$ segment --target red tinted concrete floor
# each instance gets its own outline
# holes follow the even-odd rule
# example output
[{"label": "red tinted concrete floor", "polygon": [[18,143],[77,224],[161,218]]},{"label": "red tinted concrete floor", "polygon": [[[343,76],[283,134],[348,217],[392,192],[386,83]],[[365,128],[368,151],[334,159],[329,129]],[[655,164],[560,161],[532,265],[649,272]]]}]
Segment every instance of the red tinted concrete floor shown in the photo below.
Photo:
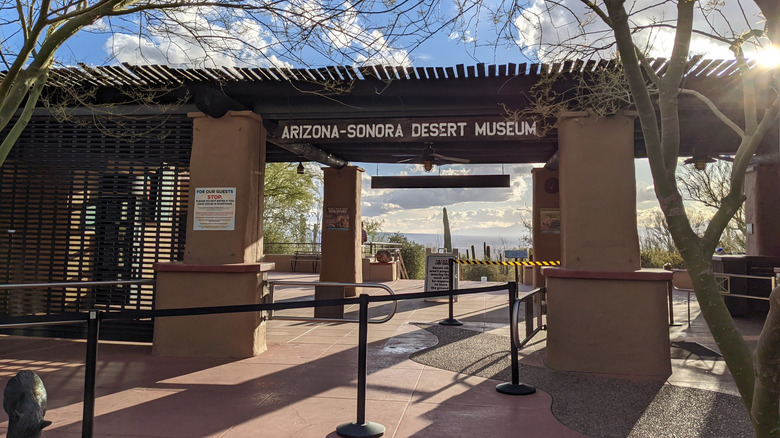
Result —
[{"label": "red tinted concrete floor", "polygon": [[[257,357],[239,360],[152,357],[151,345],[101,342],[99,349],[94,437],[336,437],[336,426],[356,420],[357,325],[274,320],[268,323],[268,351]],[[411,353],[437,344],[437,337],[413,324],[436,322],[448,316],[446,302],[401,301],[396,316],[388,323],[369,326],[366,420],[386,426],[385,437],[578,437],[582,435],[561,424],[551,413],[551,396],[541,391],[529,396],[506,396],[495,391],[497,381],[429,367],[408,359]],[[0,382],[4,383],[21,369],[33,370],[42,377],[49,395],[47,419],[54,423],[44,431],[43,437],[75,437],[81,434],[85,341],[0,336]],[[508,336],[506,291],[460,297],[455,306],[455,317],[463,322],[466,329]],[[710,378],[705,386],[728,390],[728,374],[712,364],[702,364]],[[276,302],[311,296],[311,292],[296,287],[276,290]],[[388,283],[398,293],[421,291],[423,282],[402,280]],[[524,363],[540,364],[539,351],[545,344],[539,341],[522,353]],[[291,279],[315,282],[315,275],[273,274],[271,280]],[[698,386],[695,370],[679,375],[680,384]],[[677,331],[689,340],[706,338],[706,334],[684,327]],[[683,294],[674,301],[679,316],[685,315]],[[388,311],[386,303],[370,312],[376,316]],[[7,429],[7,416],[1,415],[0,433]],[[301,317],[312,310],[300,310],[295,313]],[[347,316],[356,316],[355,309],[347,309]],[[461,288],[480,284],[462,282]]]}]

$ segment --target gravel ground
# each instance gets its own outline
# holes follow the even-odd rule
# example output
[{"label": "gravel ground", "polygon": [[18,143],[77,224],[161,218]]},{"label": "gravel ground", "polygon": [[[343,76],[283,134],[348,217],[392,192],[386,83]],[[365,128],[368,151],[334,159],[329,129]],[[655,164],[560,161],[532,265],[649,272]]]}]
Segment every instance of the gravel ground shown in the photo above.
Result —
[{"label": "gravel ground", "polygon": [[[552,413],[566,426],[592,437],[713,437],[736,438],[754,436],[748,415],[739,397],[706,390],[675,386],[659,381],[639,381],[620,379],[582,373],[562,372],[527,365],[520,363],[520,381],[550,394],[553,398]],[[512,381],[509,354],[509,341],[507,337],[444,326],[419,325],[439,338],[439,344],[411,355],[412,360],[432,367],[503,381]]]}]

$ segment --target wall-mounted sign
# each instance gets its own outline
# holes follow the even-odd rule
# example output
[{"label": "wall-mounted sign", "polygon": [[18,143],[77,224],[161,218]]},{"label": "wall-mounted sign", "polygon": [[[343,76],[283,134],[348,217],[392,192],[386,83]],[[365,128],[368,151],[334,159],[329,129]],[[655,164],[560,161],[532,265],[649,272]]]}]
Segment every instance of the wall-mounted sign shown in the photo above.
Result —
[{"label": "wall-mounted sign", "polygon": [[554,208],[540,208],[540,234],[561,234],[561,214],[560,209]]},{"label": "wall-mounted sign", "polygon": [[442,119],[421,118],[417,119],[371,119],[343,121],[339,120],[311,121],[280,121],[277,129],[270,133],[268,139],[275,143],[333,143],[378,141],[389,142],[449,140],[497,140],[537,138],[541,122],[528,118],[514,120],[501,117],[462,117]]},{"label": "wall-mounted sign", "polygon": [[208,188],[195,188],[194,212],[193,229],[198,230],[218,231],[235,230],[236,196],[236,187],[208,187]]},{"label": "wall-mounted sign", "polygon": [[350,223],[348,209],[347,207],[326,207],[323,221],[325,230],[334,230],[345,231],[349,230]]}]

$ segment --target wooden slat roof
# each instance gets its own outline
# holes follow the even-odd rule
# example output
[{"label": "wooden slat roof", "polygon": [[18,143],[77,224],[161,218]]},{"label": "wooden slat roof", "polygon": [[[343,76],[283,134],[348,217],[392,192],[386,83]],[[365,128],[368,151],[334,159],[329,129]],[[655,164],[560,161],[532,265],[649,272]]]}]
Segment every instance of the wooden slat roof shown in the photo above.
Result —
[{"label": "wooden slat roof", "polygon": [[[78,66],[57,68],[52,71],[47,90],[54,91],[59,87],[98,87],[97,103],[123,103],[121,90],[169,90],[159,98],[193,104],[193,96],[205,89],[228,99],[229,103],[260,114],[270,133],[283,120],[307,120],[409,118],[497,117],[506,115],[505,108],[519,108],[527,104],[530,88],[544,75],[561,74],[560,87],[565,91],[577,76],[602,69],[613,70],[619,68],[617,61],[599,59],[579,60],[575,59],[552,64],[526,63],[459,65],[443,67],[416,67],[377,65],[306,68],[268,67],[179,68],[162,65],[142,65]],[[531,141],[473,143],[443,140],[434,146],[443,155],[467,158],[477,163],[545,162],[557,149],[557,135],[553,130],[550,135]],[[715,60],[696,57],[689,62],[686,72],[685,85],[730,105],[735,111],[740,104],[738,70],[733,60]],[[733,134],[721,128],[706,106],[682,95],[680,107],[684,109],[683,122],[686,134],[681,145],[683,156],[704,145],[713,153],[728,153]],[[398,156],[420,154],[422,143],[382,143],[314,144],[327,152],[352,162],[398,162]],[[269,144],[268,161],[297,161],[297,157],[273,144]],[[635,153],[640,157],[644,152],[644,142],[637,122]],[[650,59],[652,69],[661,74],[667,67],[667,59]]]},{"label": "wooden slat roof", "polygon": [[[180,68],[163,65],[133,65],[127,64],[103,66],[88,66],[80,63],[77,67],[53,68],[49,86],[71,86],[77,83],[108,86],[167,85],[215,81],[225,83],[247,81],[251,82],[314,81],[361,81],[371,79],[425,81],[491,77],[536,76],[553,73],[566,74],[578,74],[600,68],[616,69],[617,63],[607,60],[586,60],[571,60],[553,64],[518,64],[511,63],[498,65],[481,63],[467,66],[462,64],[451,67],[409,67],[378,65],[357,67],[347,66],[332,66],[304,69],[241,67],[203,68]],[[695,57],[689,62],[687,76],[719,77],[738,73],[733,60],[707,59]],[[666,60],[662,58],[651,59],[651,64],[657,72],[665,68]]]}]

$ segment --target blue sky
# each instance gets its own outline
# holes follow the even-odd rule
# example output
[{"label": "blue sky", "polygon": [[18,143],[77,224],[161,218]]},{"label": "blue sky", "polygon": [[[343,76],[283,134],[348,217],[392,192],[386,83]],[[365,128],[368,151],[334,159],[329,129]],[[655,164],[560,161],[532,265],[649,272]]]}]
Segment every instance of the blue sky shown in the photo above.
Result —
[{"label": "blue sky", "polygon": [[[100,21],[68,42],[60,49],[58,59],[62,64],[71,65],[81,62],[91,65],[105,65],[119,62],[161,64],[181,66],[279,65],[302,68],[301,60],[312,66],[333,65],[322,53],[350,52],[354,62],[403,64],[417,66],[452,66],[459,64],[527,62],[533,58],[551,60],[561,54],[543,46],[526,46],[523,41],[553,42],[565,40],[575,47],[598,46],[604,27],[596,20],[586,24],[587,35],[577,34],[576,20],[588,18],[579,1],[566,0],[575,15],[552,14],[508,25],[508,44],[490,45],[496,34],[489,24],[489,14],[485,10],[462,28],[446,27],[411,51],[406,49],[411,40],[407,38],[392,44],[372,23],[350,15],[340,18],[312,49],[303,47],[293,53],[275,50],[275,35],[240,16],[231,17],[231,25],[222,26],[217,15],[184,12],[175,17],[195,27],[208,36],[240,36],[224,40],[223,46],[204,47],[185,38],[186,32],[175,29],[163,35],[145,22],[132,19],[121,21]],[[505,189],[370,190],[370,177],[376,175],[423,174],[419,166],[354,163],[364,168],[363,217],[385,219],[384,231],[412,233],[441,233],[441,209],[446,206],[454,235],[500,236],[511,246],[518,244],[525,233],[522,218],[527,217],[531,202],[530,164],[479,166],[446,165],[433,171],[445,173],[510,173],[512,188]],[[761,20],[751,2],[728,1],[720,12],[707,18],[697,17],[697,28],[729,30],[723,18],[732,18],[731,27],[738,32],[749,27],[760,27]],[[656,207],[646,160],[637,160],[637,206],[641,220]],[[675,14],[671,5],[650,0],[638,0],[633,4],[642,12],[633,18],[640,24],[662,21]],[[670,31],[637,34],[639,44],[647,44],[650,56],[668,56],[672,39]],[[724,44],[696,36],[692,42],[691,53],[716,58],[730,58],[731,54]],[[306,14],[317,15],[318,0],[297,0],[289,2]],[[524,14],[528,17],[545,9],[543,0],[531,0]],[[444,1],[436,12],[446,16],[454,11],[454,3]],[[16,30],[4,23],[0,28],[4,39]],[[498,1],[490,0],[483,3],[484,7],[498,7]],[[611,58],[610,48],[600,54]],[[650,4],[655,6],[644,10],[641,6]]]}]

